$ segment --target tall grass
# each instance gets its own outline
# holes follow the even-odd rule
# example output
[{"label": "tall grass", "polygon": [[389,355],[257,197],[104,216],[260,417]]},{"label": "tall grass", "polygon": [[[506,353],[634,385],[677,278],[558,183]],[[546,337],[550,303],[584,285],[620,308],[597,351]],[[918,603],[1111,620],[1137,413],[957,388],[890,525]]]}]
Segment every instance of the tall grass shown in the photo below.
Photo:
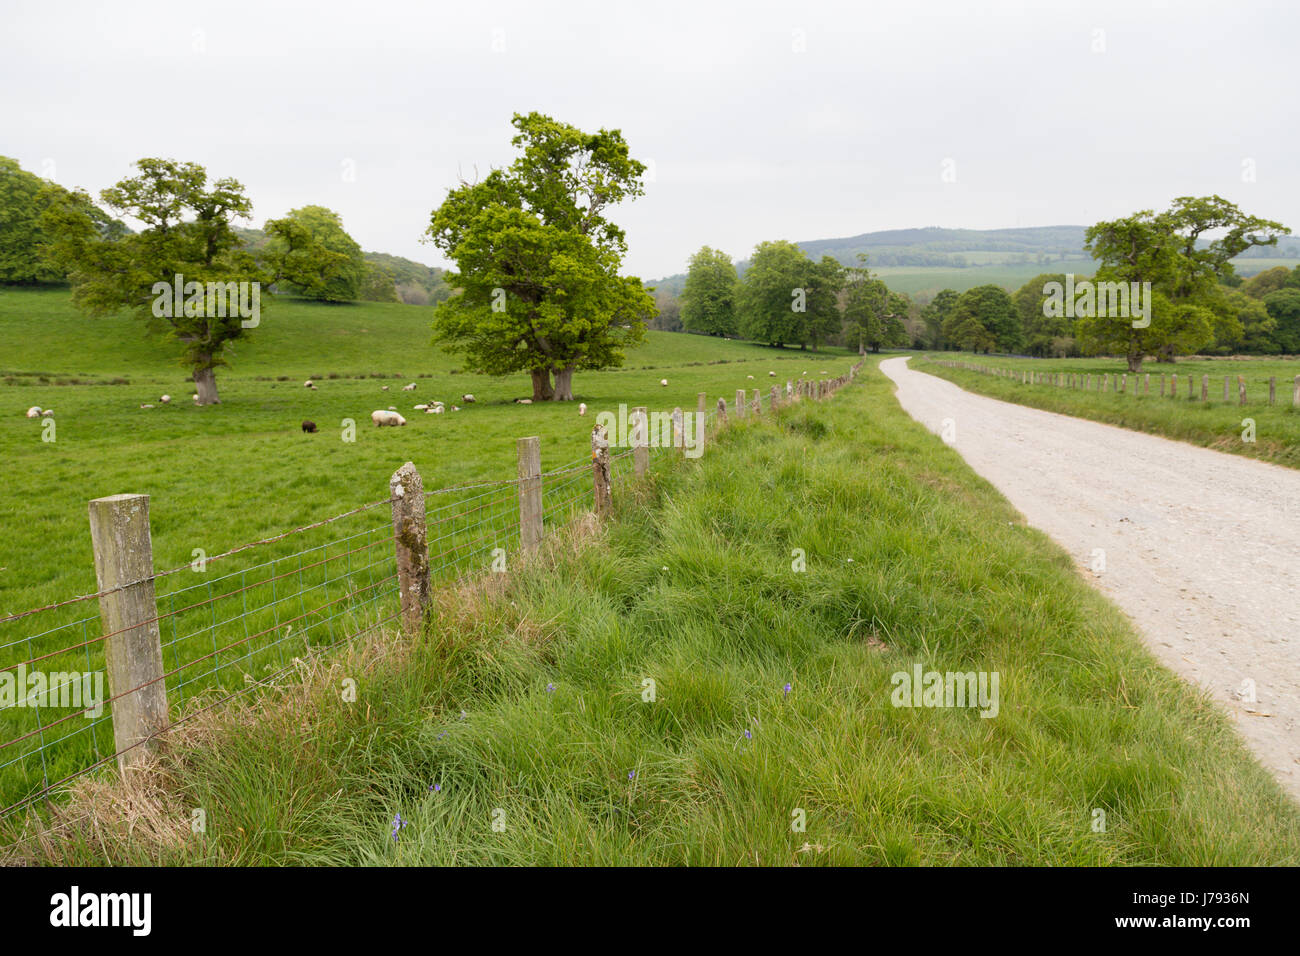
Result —
[{"label": "tall grass", "polygon": [[[696,462],[682,462],[616,501],[617,518],[604,530],[587,528],[534,562],[442,596],[424,640],[388,639],[319,663],[303,686],[180,731],[145,786],[130,791],[100,780],[79,784],[56,833],[20,842],[21,857],[66,863],[351,864],[836,864],[1231,865],[1300,862],[1300,814],[1245,750],[1218,708],[1154,662],[1124,617],[1081,579],[1067,555],[1020,517],[952,451],[899,410],[887,381],[875,371],[825,404],[802,403],[770,421],[736,424]],[[983,719],[974,709],[893,707],[891,677],[920,663],[925,670],[999,672],[998,716]],[[190,832],[194,808],[206,811],[206,834]],[[345,677],[357,681],[356,702],[342,700]]]}]

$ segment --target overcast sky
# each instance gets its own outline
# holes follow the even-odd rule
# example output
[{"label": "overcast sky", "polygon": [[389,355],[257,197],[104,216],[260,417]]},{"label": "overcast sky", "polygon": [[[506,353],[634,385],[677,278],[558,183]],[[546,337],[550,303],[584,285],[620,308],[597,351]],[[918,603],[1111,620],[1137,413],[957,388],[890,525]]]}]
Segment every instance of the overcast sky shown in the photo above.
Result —
[{"label": "overcast sky", "polygon": [[612,212],[629,233],[628,272],[649,279],[684,270],[688,255],[705,243],[743,259],[763,239],[807,240],[926,225],[983,228],[1093,222],[1167,204],[1175,195],[1216,193],[1300,231],[1300,58],[1296,57],[1300,5],[1283,2],[802,2],[383,2],[67,2],[0,0],[0,153],[64,185],[97,192],[131,173],[131,162],[146,155],[194,161],[243,183],[254,203],[254,225],[308,203],[334,208],[362,247],[444,265],[422,236],[430,214],[458,175],[510,162],[511,113],[538,110],[586,130],[617,127],[653,173],[645,196]]}]

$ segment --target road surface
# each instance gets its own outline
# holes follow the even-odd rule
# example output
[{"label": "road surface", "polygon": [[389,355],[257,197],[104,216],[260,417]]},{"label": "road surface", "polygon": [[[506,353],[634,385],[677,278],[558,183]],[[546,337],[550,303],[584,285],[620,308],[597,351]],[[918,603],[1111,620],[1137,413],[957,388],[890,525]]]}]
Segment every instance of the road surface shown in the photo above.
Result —
[{"label": "road surface", "polygon": [[[896,383],[898,401],[911,416],[944,438],[1036,527],[1046,532],[1076,559],[1083,574],[1127,613],[1144,635],[1149,648],[1170,669],[1205,688],[1233,718],[1249,746],[1295,799],[1300,800],[1300,471],[1129,430],[1013,404],[970,393],[945,380],[910,369],[905,358],[882,361],[881,370]],[[1098,551],[1104,552],[1104,569],[1096,574]]]}]

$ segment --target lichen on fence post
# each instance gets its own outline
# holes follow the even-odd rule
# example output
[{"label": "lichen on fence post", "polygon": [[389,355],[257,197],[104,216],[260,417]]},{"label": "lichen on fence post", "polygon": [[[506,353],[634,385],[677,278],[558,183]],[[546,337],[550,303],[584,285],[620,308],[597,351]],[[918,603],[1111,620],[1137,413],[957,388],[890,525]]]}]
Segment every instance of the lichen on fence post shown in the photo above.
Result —
[{"label": "lichen on fence post", "polygon": [[424,618],[430,605],[431,591],[424,493],[421,477],[412,462],[407,462],[391,476],[389,483],[394,532],[396,561],[403,627],[408,636],[416,636],[421,630]]},{"label": "lichen on fence post", "polygon": [[648,429],[647,407],[639,406],[632,409],[632,436],[634,471],[635,476],[642,477],[647,473],[649,464]]},{"label": "lichen on fence post", "polygon": [[600,425],[593,426],[591,438],[591,450],[593,475],[594,509],[598,517],[603,519],[608,516],[612,508],[610,480],[609,442],[604,427]]},{"label": "lichen on fence post", "polygon": [[89,517],[98,588],[101,592],[99,606],[104,638],[104,652],[118,765],[121,772],[144,759],[168,724],[168,710],[157,609],[147,495],[121,494],[89,501]]}]

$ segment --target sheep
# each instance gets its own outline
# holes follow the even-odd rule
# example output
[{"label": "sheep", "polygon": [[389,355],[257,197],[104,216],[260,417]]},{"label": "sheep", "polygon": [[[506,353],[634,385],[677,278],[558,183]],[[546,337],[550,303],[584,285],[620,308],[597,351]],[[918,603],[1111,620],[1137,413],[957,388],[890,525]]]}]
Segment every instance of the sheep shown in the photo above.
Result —
[{"label": "sheep", "polygon": [[427,404],[418,404],[413,406],[413,411],[426,411],[430,406]]},{"label": "sheep", "polygon": [[317,427],[315,423],[309,420],[304,420],[301,426],[303,433],[316,433]]},{"label": "sheep", "polygon": [[769,371],[769,377],[775,377],[776,373],[773,371]]},{"label": "sheep", "polygon": [[579,403],[579,416],[585,416],[587,412],[587,407],[585,403]]},{"label": "sheep", "polygon": [[415,390],[417,383],[412,382],[402,387],[402,390],[407,391],[411,391]]},{"label": "sheep", "polygon": [[171,399],[171,395],[165,394],[160,397],[159,401],[164,404],[170,403]]},{"label": "sheep", "polygon": [[388,385],[384,385],[380,387],[382,391],[386,391],[390,389]]},{"label": "sheep", "polygon": [[754,375],[750,374],[748,376],[747,374],[747,379],[752,380],[754,379]]},{"label": "sheep", "polygon": [[142,409],[151,409],[155,407],[153,404],[146,403],[139,406]]},{"label": "sheep", "polygon": [[40,418],[41,410],[40,406],[31,406],[26,412],[26,417],[30,419]]},{"label": "sheep", "polygon": [[50,417],[54,414],[53,410],[46,409],[42,411],[42,417]]},{"label": "sheep", "polygon": [[192,400],[196,403],[198,403],[199,399],[199,395],[197,393],[193,393],[195,394],[192,394]]},{"label": "sheep", "polygon": [[666,387],[668,384],[668,380],[665,378],[660,380],[660,385]]},{"label": "sheep", "polygon": [[462,397],[462,402],[466,404],[475,403],[476,399],[474,395],[470,394],[464,394]]},{"label": "sheep", "polygon": [[371,419],[376,427],[389,426],[404,426],[407,422],[401,415],[390,409],[391,410],[376,410],[372,412]]},{"label": "sheep", "polygon": [[461,409],[457,406],[453,405],[451,407],[451,411],[453,412],[457,412]]},{"label": "sheep", "polygon": [[443,414],[445,410],[444,407],[439,405],[440,406],[431,406],[425,409],[427,414]]},{"label": "sheep", "polygon": [[516,399],[515,403],[523,405],[532,405],[532,399]]},{"label": "sheep", "polygon": [[313,387],[313,383],[310,379],[304,382],[304,387],[309,389]]},{"label": "sheep", "polygon": [[396,411],[396,407],[394,406],[389,406],[387,411]]}]

